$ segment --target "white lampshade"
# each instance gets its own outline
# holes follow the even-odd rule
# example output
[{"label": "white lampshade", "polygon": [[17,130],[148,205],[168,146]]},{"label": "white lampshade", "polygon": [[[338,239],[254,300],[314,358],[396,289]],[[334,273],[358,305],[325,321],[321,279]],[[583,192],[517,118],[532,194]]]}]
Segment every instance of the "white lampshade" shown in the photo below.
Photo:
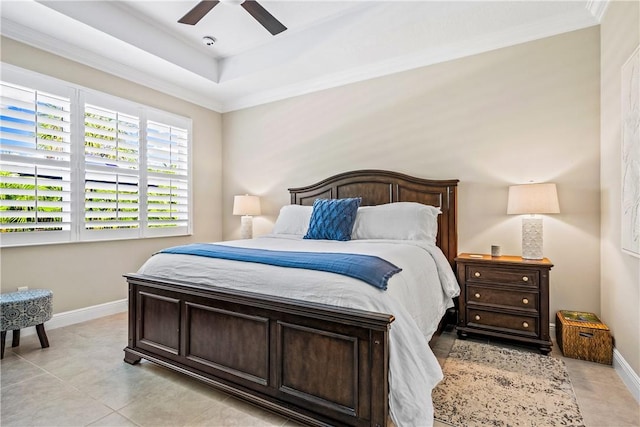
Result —
[{"label": "white lampshade", "polygon": [[234,195],[233,215],[249,215],[247,216],[259,215],[261,214],[260,201],[259,196],[245,195]]},{"label": "white lampshade", "polygon": [[555,183],[537,183],[535,184],[529,184],[510,186],[509,190],[507,214],[552,214],[560,212],[556,187]]},{"label": "white lampshade", "polygon": [[260,200],[258,196],[244,195],[234,195],[233,215],[241,215],[241,239],[251,239],[253,235],[252,224],[253,219],[252,216],[261,214]]},{"label": "white lampshade", "polygon": [[533,214],[522,218],[522,257],[525,259],[537,260],[543,258],[543,227],[542,218],[534,215],[537,214],[551,214],[560,213],[556,187],[555,183],[540,183],[536,184],[529,184],[510,186],[509,190],[507,214]]}]

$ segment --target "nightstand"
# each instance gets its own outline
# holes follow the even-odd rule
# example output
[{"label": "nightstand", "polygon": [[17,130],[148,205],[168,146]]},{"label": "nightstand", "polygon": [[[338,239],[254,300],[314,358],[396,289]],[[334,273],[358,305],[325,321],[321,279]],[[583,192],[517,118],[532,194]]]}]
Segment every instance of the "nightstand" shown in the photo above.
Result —
[{"label": "nightstand", "polygon": [[549,334],[549,273],[553,265],[547,258],[540,260],[526,260],[516,256],[507,256],[493,257],[489,255],[475,256],[464,253],[456,257],[457,276],[461,289],[459,300],[459,310],[457,328],[458,335],[464,339],[468,333],[507,339],[538,346],[542,354],[549,354],[552,344]]}]

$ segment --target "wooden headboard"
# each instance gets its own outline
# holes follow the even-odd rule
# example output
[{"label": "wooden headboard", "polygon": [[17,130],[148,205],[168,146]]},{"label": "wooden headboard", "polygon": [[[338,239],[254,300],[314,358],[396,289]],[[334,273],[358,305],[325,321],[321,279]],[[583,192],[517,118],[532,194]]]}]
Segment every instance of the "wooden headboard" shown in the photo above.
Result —
[{"label": "wooden headboard", "polygon": [[395,202],[415,202],[440,207],[442,213],[438,218],[438,232],[436,244],[443,252],[453,267],[457,253],[457,227],[456,223],[457,213],[456,209],[457,179],[443,180],[431,180],[418,178],[395,172],[380,170],[357,170],[336,175],[309,186],[289,189],[292,204],[307,205],[312,205],[316,198],[339,198],[362,197],[362,206],[378,205]]}]

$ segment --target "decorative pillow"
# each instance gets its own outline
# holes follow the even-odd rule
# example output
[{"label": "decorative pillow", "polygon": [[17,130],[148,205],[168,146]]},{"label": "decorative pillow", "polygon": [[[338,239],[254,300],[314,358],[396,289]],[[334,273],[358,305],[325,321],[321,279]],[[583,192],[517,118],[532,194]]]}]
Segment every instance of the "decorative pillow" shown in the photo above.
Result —
[{"label": "decorative pillow", "polygon": [[315,199],[308,230],[303,239],[320,239],[344,241],[350,240],[353,227],[355,221],[358,208],[361,202],[361,198],[348,198],[344,199]]},{"label": "decorative pillow", "polygon": [[311,216],[313,210],[312,206],[292,205],[284,205],[281,209],[272,232],[274,234],[287,234],[304,236],[308,229]]},{"label": "decorative pillow", "polygon": [[440,208],[413,202],[398,202],[382,205],[362,207],[358,209],[357,216],[352,235],[352,239],[382,239],[405,240],[422,240],[435,243],[438,229],[437,215],[441,213]]}]

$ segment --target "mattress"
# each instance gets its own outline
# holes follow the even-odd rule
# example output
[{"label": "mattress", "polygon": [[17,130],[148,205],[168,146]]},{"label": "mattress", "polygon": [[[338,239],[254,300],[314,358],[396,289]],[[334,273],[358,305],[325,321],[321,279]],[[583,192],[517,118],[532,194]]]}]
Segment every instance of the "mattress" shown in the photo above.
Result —
[{"label": "mattress", "polygon": [[360,280],[328,272],[290,268],[188,255],[158,253],[151,257],[139,270],[140,274],[271,295],[338,306],[391,314],[395,317],[389,336],[389,405],[391,418],[397,427],[431,425],[433,421],[433,408],[431,400],[431,391],[443,376],[438,362],[428,345],[428,341],[436,330],[439,322],[447,309],[453,306],[452,298],[459,294],[459,288],[451,267],[442,252],[435,245],[420,241],[370,240],[354,240],[343,242],[324,240],[306,240],[298,236],[278,234],[251,239],[217,243],[231,246],[288,251],[353,253],[378,256],[402,268],[401,272],[391,277],[386,291],[374,287]]}]

